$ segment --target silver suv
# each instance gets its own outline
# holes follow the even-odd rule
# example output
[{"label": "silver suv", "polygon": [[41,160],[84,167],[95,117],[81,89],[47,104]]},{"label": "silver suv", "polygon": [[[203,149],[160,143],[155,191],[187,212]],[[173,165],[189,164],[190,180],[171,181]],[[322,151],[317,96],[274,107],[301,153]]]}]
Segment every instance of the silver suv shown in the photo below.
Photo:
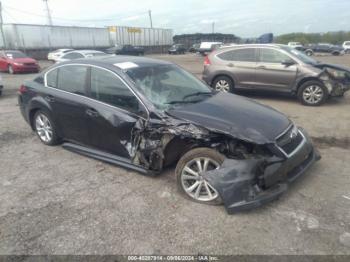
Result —
[{"label": "silver suv", "polygon": [[274,91],[290,93],[297,96],[301,103],[305,105],[315,106],[320,105],[326,101],[329,96],[343,96],[346,91],[350,89],[350,69],[335,65],[320,63],[301,52],[285,45],[270,44],[266,45],[260,44],[249,44],[247,45],[237,45],[232,47],[222,48],[210,53],[205,59],[204,63],[203,80],[217,90],[227,92],[234,92],[235,89],[249,89]]}]

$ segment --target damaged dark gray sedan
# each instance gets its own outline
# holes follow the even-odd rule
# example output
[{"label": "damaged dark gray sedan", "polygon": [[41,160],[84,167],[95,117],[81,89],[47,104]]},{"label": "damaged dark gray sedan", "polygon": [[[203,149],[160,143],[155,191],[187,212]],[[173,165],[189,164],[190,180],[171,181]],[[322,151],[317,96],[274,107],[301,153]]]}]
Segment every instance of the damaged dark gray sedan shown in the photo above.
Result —
[{"label": "damaged dark gray sedan", "polygon": [[304,129],[297,127],[283,114],[271,108],[232,94],[213,91],[196,78],[176,65],[163,61],[137,57],[118,56],[76,60],[55,65],[32,81],[26,82],[19,90],[19,103],[23,116],[44,144],[52,146],[63,142],[63,147],[72,151],[149,175],[159,174],[166,166],[176,165],[176,177],[179,191],[192,200],[203,203],[216,204],[223,203],[229,213],[259,206],[276,198],[286,190],[289,183],[305,173],[320,157]]}]

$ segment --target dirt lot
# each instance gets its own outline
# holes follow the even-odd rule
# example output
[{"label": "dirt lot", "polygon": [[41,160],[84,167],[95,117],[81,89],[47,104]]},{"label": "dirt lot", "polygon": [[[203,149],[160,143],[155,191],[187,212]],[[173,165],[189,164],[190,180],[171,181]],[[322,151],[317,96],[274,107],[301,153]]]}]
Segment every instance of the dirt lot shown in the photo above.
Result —
[{"label": "dirt lot", "polygon": [[[5,87],[4,94],[0,101],[0,254],[153,254],[157,253],[176,254],[350,254],[350,92],[342,99],[333,99],[323,106],[314,108],[301,106],[295,99],[289,97],[263,94],[243,94],[284,112],[298,124],[306,128],[317,143],[323,158],[310,171],[308,175],[299,180],[279,200],[258,209],[229,216],[222,206],[209,206],[197,204],[186,200],[177,193],[172,169],[157,177],[151,178],[69,152],[60,147],[48,147],[41,144],[22,118],[16,100],[16,90],[25,79],[30,79],[35,75],[10,75],[3,73]],[[178,56],[158,56],[159,58],[174,61],[200,77],[203,57],[190,54]],[[323,56],[319,60],[350,66],[350,56],[333,57]],[[41,62],[44,68],[49,62]]]}]

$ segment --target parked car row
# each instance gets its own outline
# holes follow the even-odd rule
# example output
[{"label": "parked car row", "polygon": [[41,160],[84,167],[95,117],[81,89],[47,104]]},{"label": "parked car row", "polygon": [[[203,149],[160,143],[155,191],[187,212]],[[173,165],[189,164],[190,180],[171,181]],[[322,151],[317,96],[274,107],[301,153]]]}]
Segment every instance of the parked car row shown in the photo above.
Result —
[{"label": "parked car row", "polygon": [[[127,168],[148,175],[158,174],[168,166],[176,164],[176,182],[179,192],[191,200],[202,203],[215,204],[223,203],[228,213],[257,207],[277,198],[286,191],[290,183],[305,173],[321,157],[305,130],[297,126],[283,114],[271,108],[242,97],[213,90],[194,76],[174,64],[164,61],[141,57],[121,56],[100,56],[69,61],[55,64],[30,81],[26,82],[20,87],[18,101],[22,115],[41,141],[47,145],[63,144],[64,148],[78,153]],[[208,57],[212,61],[222,59],[221,67],[230,66],[232,58],[243,57],[250,58],[246,63],[253,63],[259,49],[251,46],[249,52],[244,48],[231,48],[215,51]],[[244,85],[249,74],[242,74],[240,83]],[[276,59],[271,53],[267,53],[265,58]],[[285,64],[285,67],[297,65]],[[233,66],[241,67],[238,63]]]},{"label": "parked car row", "polygon": [[350,51],[350,41],[346,41],[343,45],[344,46],[340,46],[327,43],[323,43],[313,44],[303,45],[299,42],[289,42],[288,45],[289,46],[303,52],[309,56],[315,55],[313,54],[316,53],[328,53],[334,55],[341,55]]}]

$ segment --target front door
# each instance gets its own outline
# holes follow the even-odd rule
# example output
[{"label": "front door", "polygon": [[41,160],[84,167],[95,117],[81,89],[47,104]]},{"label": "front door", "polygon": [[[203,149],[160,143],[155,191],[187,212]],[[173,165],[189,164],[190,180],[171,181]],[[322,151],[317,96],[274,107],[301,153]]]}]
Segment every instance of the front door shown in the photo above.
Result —
[{"label": "front door", "polygon": [[297,64],[286,65],[285,62],[290,61],[294,61],[288,55],[279,50],[274,49],[270,48],[259,48],[259,60],[256,66],[256,73],[255,78],[257,87],[262,89],[284,91],[289,91],[293,85],[297,74]]},{"label": "front door", "polygon": [[140,118],[145,120],[145,108],[139,101],[134,94],[124,82],[115,73],[105,69],[95,67],[91,67],[91,79],[89,91],[90,96],[93,100],[89,103],[88,124],[90,144],[95,148],[127,159],[131,158],[130,150],[132,150],[132,132],[136,123]]}]

